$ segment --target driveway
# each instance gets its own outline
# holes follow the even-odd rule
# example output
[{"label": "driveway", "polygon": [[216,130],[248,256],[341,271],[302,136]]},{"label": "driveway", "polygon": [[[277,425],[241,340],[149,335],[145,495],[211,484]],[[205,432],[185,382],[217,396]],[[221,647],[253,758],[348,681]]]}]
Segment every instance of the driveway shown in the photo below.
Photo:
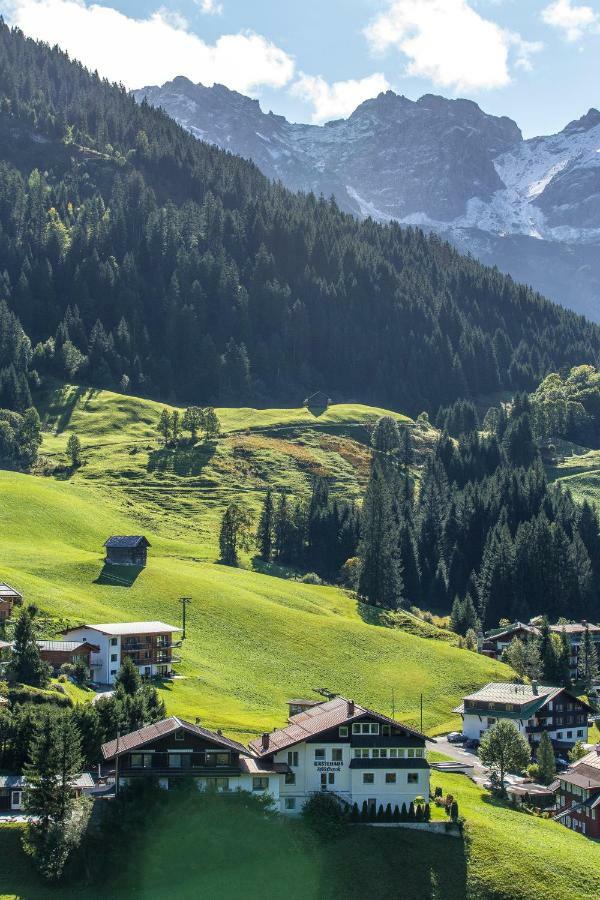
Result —
[{"label": "driveway", "polygon": [[473,766],[470,776],[474,782],[481,784],[489,778],[489,769],[484,766],[474,750],[464,748],[462,744],[449,743],[443,735],[436,738],[436,751],[445,755],[458,762],[467,764]]}]

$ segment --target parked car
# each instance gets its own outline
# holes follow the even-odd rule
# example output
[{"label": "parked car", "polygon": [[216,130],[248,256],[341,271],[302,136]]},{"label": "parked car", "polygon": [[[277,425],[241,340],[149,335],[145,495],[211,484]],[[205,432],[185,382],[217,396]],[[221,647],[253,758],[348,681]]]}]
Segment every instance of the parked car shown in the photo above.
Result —
[{"label": "parked car", "polygon": [[464,743],[465,739],[464,735],[460,732],[450,732],[447,736],[447,741],[450,743]]},{"label": "parked car", "polygon": [[478,741],[474,739],[469,739],[464,742],[464,746],[468,749],[477,749],[479,745],[479,741]]}]

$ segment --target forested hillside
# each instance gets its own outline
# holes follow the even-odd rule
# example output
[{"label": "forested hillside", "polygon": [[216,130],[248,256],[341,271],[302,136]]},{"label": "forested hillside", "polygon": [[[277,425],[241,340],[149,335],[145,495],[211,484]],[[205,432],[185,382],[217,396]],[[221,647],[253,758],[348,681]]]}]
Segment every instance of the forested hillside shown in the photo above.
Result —
[{"label": "forested hillside", "polygon": [[531,389],[550,371],[581,363],[596,363],[600,355],[600,329],[418,231],[353,220],[328,200],[294,194],[265,180],[254,165],[197,141],[160,111],[136,103],[124,90],[92,75],[57,49],[38,44],[0,23],[0,297],[19,319],[35,350],[30,350],[4,312],[0,353],[3,386],[0,405],[20,409],[28,405],[22,371],[36,372],[146,394],[199,402],[241,404],[276,399],[295,405],[316,386],[339,398],[353,398],[415,413],[463,396],[505,389]]}]

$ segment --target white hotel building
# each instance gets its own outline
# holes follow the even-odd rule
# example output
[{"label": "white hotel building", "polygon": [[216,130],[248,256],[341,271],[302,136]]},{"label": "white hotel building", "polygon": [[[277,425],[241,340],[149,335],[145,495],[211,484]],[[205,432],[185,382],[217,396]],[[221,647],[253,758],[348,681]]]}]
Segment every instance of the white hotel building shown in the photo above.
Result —
[{"label": "white hotel building", "polygon": [[306,800],[317,791],[330,792],[346,803],[379,807],[408,805],[419,796],[429,799],[429,766],[425,753],[426,736],[396,721],[345,698],[338,696],[320,703],[305,701],[290,701],[290,717],[287,727],[268,733],[250,743],[250,749],[260,763],[278,768],[287,765],[287,771],[279,775],[279,807],[281,812],[293,815],[300,812]]}]

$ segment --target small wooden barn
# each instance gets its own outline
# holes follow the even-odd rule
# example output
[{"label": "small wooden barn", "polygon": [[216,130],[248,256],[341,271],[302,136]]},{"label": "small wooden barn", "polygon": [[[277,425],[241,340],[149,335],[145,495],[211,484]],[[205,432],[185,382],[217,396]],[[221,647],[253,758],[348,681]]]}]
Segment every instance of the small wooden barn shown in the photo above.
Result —
[{"label": "small wooden barn", "polygon": [[105,563],[115,565],[126,565],[140,567],[146,566],[147,562],[147,552],[151,545],[145,536],[111,536],[104,544],[106,551]]},{"label": "small wooden barn", "polygon": [[14,605],[22,605],[22,595],[6,583],[0,582],[0,622],[6,621],[8,619],[12,617]]},{"label": "small wooden barn", "polygon": [[322,410],[327,410],[332,401],[328,395],[322,391],[317,391],[304,400],[303,405],[309,409]]}]

